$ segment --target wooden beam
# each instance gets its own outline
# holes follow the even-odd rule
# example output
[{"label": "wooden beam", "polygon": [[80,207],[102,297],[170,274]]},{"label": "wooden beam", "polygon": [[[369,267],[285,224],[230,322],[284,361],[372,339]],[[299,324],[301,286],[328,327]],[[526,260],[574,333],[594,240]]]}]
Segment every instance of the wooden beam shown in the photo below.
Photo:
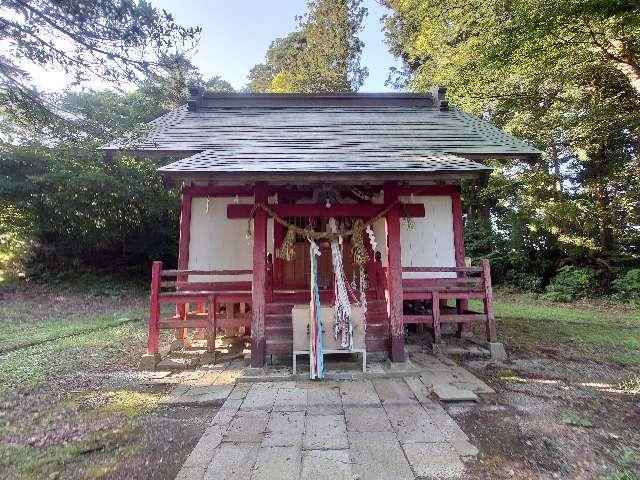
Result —
[{"label": "wooden beam", "polygon": [[[402,286],[401,248],[400,227],[401,210],[399,206],[395,206],[386,214],[385,223],[387,238],[387,259],[388,263],[387,276],[387,299],[391,330],[391,350],[390,354],[392,362],[401,362],[405,360],[404,345],[403,291]],[[387,182],[384,186],[384,202],[389,203],[395,201],[398,197],[399,190],[396,182]]]},{"label": "wooden beam", "polygon": [[[461,268],[465,266],[464,230],[463,226],[461,192],[458,186],[451,195],[452,205],[453,232],[454,236],[454,246],[456,266]],[[467,321],[459,324],[458,333],[460,337],[471,333],[471,323]],[[456,308],[460,314],[468,309],[468,300],[464,299],[456,299]],[[460,270],[457,274],[458,278],[466,276],[464,271]]]},{"label": "wooden beam", "polygon": [[154,261],[152,265],[152,276],[150,292],[150,308],[149,327],[147,350],[147,354],[154,355],[158,353],[159,333],[160,309],[159,295],[160,291],[160,284],[162,265],[162,261]]},{"label": "wooden beam", "polygon": [[[369,218],[373,217],[382,211],[387,205],[373,204],[336,204],[328,208],[323,204],[279,204],[268,206],[282,217],[354,217]],[[231,204],[227,206],[227,218],[232,219],[244,219],[248,218],[254,205],[242,204]],[[424,204],[404,204],[404,208],[411,217],[425,217],[425,211]],[[397,208],[403,216],[404,212],[398,206]]]},{"label": "wooden beam", "polygon": [[[263,367],[265,363],[265,348],[266,344],[265,337],[266,287],[267,221],[267,215],[262,209],[258,209],[255,213],[253,221],[253,270],[252,293],[252,314],[251,337],[252,343],[251,366],[255,368]],[[254,191],[254,202],[266,204],[268,200],[266,184],[256,183]]]},{"label": "wooden beam", "polygon": [[253,188],[245,186],[191,186],[185,187],[183,191],[186,192],[193,197],[234,197],[237,195],[241,197],[249,197],[254,195]]},{"label": "wooden beam", "polygon": [[429,186],[421,185],[406,185],[399,187],[399,194],[403,196],[411,194],[425,196],[450,196],[460,189],[457,185],[427,185]]}]

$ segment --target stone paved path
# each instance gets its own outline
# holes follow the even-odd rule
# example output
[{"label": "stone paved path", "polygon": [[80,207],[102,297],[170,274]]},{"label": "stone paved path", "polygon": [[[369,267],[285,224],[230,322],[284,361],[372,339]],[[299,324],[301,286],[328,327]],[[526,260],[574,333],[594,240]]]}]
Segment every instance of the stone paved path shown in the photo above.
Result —
[{"label": "stone paved path", "polygon": [[440,405],[427,397],[431,389],[419,377],[399,378],[314,382],[297,382],[291,381],[236,384],[214,419],[178,474],[178,479],[198,480],[207,479],[244,479],[249,480],[298,479],[359,480],[376,479],[458,479],[464,471],[464,458],[478,454],[464,433]]}]

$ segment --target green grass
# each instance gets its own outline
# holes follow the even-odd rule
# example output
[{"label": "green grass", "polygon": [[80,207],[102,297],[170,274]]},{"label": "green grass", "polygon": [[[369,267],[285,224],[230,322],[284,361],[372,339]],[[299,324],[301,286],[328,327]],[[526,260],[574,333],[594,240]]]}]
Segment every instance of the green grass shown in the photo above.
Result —
[{"label": "green grass", "polygon": [[[640,366],[640,310],[632,310],[613,307],[609,309],[561,304],[544,303],[531,297],[519,296],[496,301],[495,308],[499,334],[507,346],[532,350],[547,347],[555,348],[559,347],[574,355],[598,361],[604,361],[633,366]],[[481,310],[480,302],[471,302],[471,309]]]},{"label": "green grass", "polygon": [[[1,323],[3,333],[0,339],[0,352],[35,344],[49,340],[98,329],[102,329],[145,318],[146,312],[140,309],[135,309],[111,314],[94,315],[82,318],[57,318],[44,321],[6,321]],[[18,318],[28,314],[28,305],[22,306],[13,306],[2,313],[5,318]]]}]

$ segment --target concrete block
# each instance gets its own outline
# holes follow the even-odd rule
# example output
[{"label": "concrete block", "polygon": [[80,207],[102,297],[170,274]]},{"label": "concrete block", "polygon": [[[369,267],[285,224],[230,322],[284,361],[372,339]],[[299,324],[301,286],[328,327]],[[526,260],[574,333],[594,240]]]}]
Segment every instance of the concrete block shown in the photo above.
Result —
[{"label": "concrete block", "polygon": [[144,354],[141,359],[140,365],[140,369],[145,370],[155,370],[157,366],[161,359],[160,354]]},{"label": "concrete block", "polygon": [[304,479],[325,480],[353,480],[354,478],[352,471],[350,458],[348,450],[309,450],[303,452],[302,463],[302,473],[300,478]]},{"label": "concrete block", "polygon": [[398,441],[395,435],[391,432],[348,432],[350,447],[351,468],[359,480],[414,480],[414,476]]},{"label": "concrete block", "polygon": [[236,479],[246,479],[250,478],[251,472],[256,460],[259,448],[259,443],[222,443],[218,448],[216,454],[206,470],[204,480]]},{"label": "concrete block", "polygon": [[345,449],[349,447],[346,432],[345,420],[343,415],[307,415],[305,421],[305,430],[303,438],[303,448],[306,450],[323,449],[321,450],[334,449]]},{"label": "concrete block", "polygon": [[295,446],[283,446],[261,447],[258,454],[251,476],[251,480],[270,480],[274,479],[289,480],[298,480],[301,461],[301,450],[299,445]]},{"label": "concrete block", "polygon": [[262,445],[263,446],[290,446],[301,445],[305,426],[305,411],[291,412],[278,412],[274,411],[271,415]]},{"label": "concrete block", "polygon": [[506,352],[504,347],[502,343],[496,342],[489,342],[488,344],[492,360],[497,361],[504,361],[506,358]]},{"label": "concrete block", "polygon": [[345,413],[346,425],[348,431],[363,432],[369,432],[392,431],[391,425],[385,411],[382,407],[354,407],[356,408],[345,407]]},{"label": "concrete block", "polygon": [[460,478],[464,472],[464,465],[460,458],[451,445],[447,443],[411,443],[403,446],[406,455],[414,471],[418,477],[435,478],[444,480]]}]

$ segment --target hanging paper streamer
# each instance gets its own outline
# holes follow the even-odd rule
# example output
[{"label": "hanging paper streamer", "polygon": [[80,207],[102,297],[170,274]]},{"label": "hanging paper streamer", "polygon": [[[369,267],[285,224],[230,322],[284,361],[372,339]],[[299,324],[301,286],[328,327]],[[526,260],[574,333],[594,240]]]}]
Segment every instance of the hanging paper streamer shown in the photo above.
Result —
[{"label": "hanging paper streamer", "polygon": [[[348,296],[343,265],[343,257],[339,240],[331,240],[332,261],[335,281],[334,282],[334,292],[335,304],[334,302],[335,326],[334,335],[336,339],[340,338],[340,343],[343,348],[352,349],[353,345],[352,330],[353,332],[351,306]],[[331,217],[329,220],[329,231],[333,232],[337,232],[337,227],[335,218]]]},{"label": "hanging paper streamer", "polygon": [[320,254],[320,250],[317,244],[310,238],[310,254],[311,274],[310,289],[311,293],[310,304],[310,379],[320,379],[324,378],[323,358],[323,334],[318,286],[318,277],[317,258]]}]

